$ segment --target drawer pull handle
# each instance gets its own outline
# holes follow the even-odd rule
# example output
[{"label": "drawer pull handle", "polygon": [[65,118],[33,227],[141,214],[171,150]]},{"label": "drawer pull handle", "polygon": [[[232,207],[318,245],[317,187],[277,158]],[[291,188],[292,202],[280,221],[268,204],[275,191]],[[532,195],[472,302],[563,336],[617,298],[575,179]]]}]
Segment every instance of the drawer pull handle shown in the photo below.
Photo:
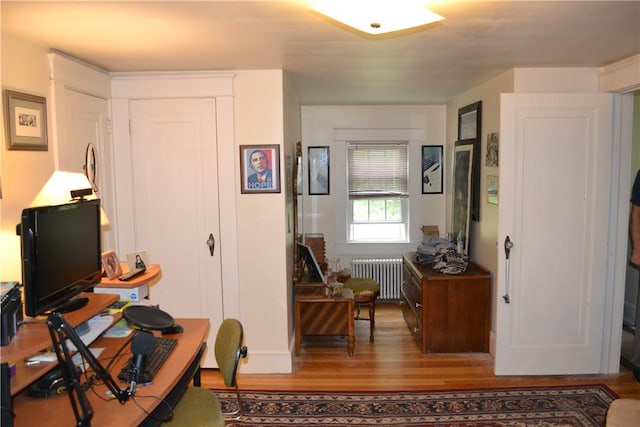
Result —
[{"label": "drawer pull handle", "polygon": [[417,308],[421,308],[422,306],[422,304],[417,302],[415,304],[416,309]]}]

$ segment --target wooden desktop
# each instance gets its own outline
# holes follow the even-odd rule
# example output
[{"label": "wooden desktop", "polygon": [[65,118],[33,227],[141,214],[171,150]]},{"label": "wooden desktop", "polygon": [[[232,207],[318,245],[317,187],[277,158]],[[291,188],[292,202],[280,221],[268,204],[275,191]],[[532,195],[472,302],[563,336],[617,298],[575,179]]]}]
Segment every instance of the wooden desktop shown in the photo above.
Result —
[{"label": "wooden desktop", "polygon": [[[205,342],[209,332],[209,319],[176,319],[184,328],[184,333],[166,336],[179,339],[178,344],[154,378],[152,385],[138,388],[134,402],[132,398],[123,404],[114,399],[107,399],[107,388],[103,385],[94,385],[86,394],[94,410],[92,425],[117,426],[157,425],[161,423],[155,419],[161,417],[167,408],[161,402],[161,398],[173,407],[181,396],[184,389],[198,372],[200,360],[205,349]],[[1,358],[3,362],[13,362],[17,364],[17,372],[11,382],[11,393],[13,397],[14,426],[48,425],[54,416],[56,425],[75,425],[75,419],[69,399],[66,393],[45,398],[30,398],[24,389],[31,383],[55,366],[57,362],[44,363],[36,367],[26,367],[24,359],[50,346],[51,340],[46,323],[23,324],[9,346],[2,347]],[[80,324],[101,311],[118,298],[114,295],[104,294],[86,294],[90,299],[89,304],[80,310],[65,315],[65,319],[73,326]],[[91,348],[105,348],[98,358],[105,367],[127,338],[100,338],[92,343]],[[132,355],[127,347],[119,356],[110,369],[111,374],[121,388],[127,388],[128,384],[118,380],[117,375],[122,367]],[[145,411],[153,415],[149,418]]]},{"label": "wooden desktop", "polygon": [[[161,270],[159,264],[151,264],[147,266],[145,271],[127,281],[121,281],[117,278],[110,279],[106,277],[103,277],[100,283],[97,287],[104,288],[133,288],[145,284],[154,279],[160,274]],[[130,269],[127,263],[120,263],[123,273],[128,273]]]}]

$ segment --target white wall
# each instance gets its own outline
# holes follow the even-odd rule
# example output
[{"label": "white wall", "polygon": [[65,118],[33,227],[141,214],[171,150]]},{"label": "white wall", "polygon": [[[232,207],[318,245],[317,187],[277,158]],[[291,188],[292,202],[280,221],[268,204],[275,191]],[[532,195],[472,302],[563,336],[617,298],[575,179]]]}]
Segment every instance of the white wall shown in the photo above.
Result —
[{"label": "white wall", "polygon": [[[280,146],[281,192],[276,194],[237,194],[238,248],[241,319],[245,328],[246,342],[250,349],[249,362],[242,372],[291,372],[292,362],[289,341],[289,317],[291,313],[289,299],[289,285],[291,277],[287,264],[287,241],[285,161],[284,128],[283,74],[281,70],[263,70],[259,71],[237,71],[234,81],[234,99],[235,143],[239,154],[239,145],[258,144],[275,144]],[[222,190],[239,192],[239,186]]]},{"label": "white wall", "polygon": [[[340,258],[345,266],[354,255],[393,255],[415,250],[422,239],[421,225],[438,225],[441,236],[445,236],[445,194],[421,195],[421,145],[445,145],[445,106],[302,106],[303,179],[303,229],[305,233],[324,233],[327,258]],[[338,142],[339,134],[359,132],[368,129],[386,134],[413,134],[415,139],[410,142],[410,198],[411,210],[410,227],[411,241],[407,244],[345,244],[345,232],[344,219],[346,211],[345,184],[345,141]],[[307,146],[330,146],[330,195],[308,196]]]},{"label": "white wall", "polygon": [[[16,235],[16,226],[20,221],[21,212],[32,200],[54,171],[55,159],[55,148],[52,141],[52,127],[51,117],[52,101],[49,97],[49,70],[47,56],[47,50],[3,33],[1,40],[1,52],[2,88],[44,97],[47,101],[49,147],[48,151],[23,151],[7,150],[6,137],[4,123],[0,135],[0,176],[2,188],[2,197],[0,201],[0,281],[21,281],[20,246],[19,239]],[[0,120],[4,122],[5,113],[3,109]]]}]

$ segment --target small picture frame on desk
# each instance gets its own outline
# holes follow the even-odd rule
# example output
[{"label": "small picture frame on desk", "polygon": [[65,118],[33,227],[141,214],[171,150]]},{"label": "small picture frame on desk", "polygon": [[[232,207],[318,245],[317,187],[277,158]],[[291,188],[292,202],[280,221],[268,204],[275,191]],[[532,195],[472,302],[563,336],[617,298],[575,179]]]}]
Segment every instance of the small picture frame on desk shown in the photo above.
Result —
[{"label": "small picture frame on desk", "polygon": [[123,274],[121,266],[118,258],[114,250],[109,250],[102,253],[102,263],[104,271],[106,275],[109,279],[113,279],[118,277]]},{"label": "small picture frame on desk", "polygon": [[131,270],[138,268],[146,268],[150,265],[149,258],[147,250],[140,250],[135,252],[129,253],[126,255],[129,268]]}]

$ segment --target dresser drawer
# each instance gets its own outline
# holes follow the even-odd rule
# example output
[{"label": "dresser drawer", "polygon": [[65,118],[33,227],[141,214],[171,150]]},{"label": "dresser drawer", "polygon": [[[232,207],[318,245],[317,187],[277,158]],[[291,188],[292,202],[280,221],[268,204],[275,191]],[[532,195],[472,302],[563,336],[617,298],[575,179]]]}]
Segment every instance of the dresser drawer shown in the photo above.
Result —
[{"label": "dresser drawer", "polygon": [[419,347],[422,347],[422,324],[421,317],[418,311],[414,309],[412,304],[407,300],[406,295],[402,292],[401,302],[401,306],[404,320],[408,327],[410,332],[418,344]]}]

